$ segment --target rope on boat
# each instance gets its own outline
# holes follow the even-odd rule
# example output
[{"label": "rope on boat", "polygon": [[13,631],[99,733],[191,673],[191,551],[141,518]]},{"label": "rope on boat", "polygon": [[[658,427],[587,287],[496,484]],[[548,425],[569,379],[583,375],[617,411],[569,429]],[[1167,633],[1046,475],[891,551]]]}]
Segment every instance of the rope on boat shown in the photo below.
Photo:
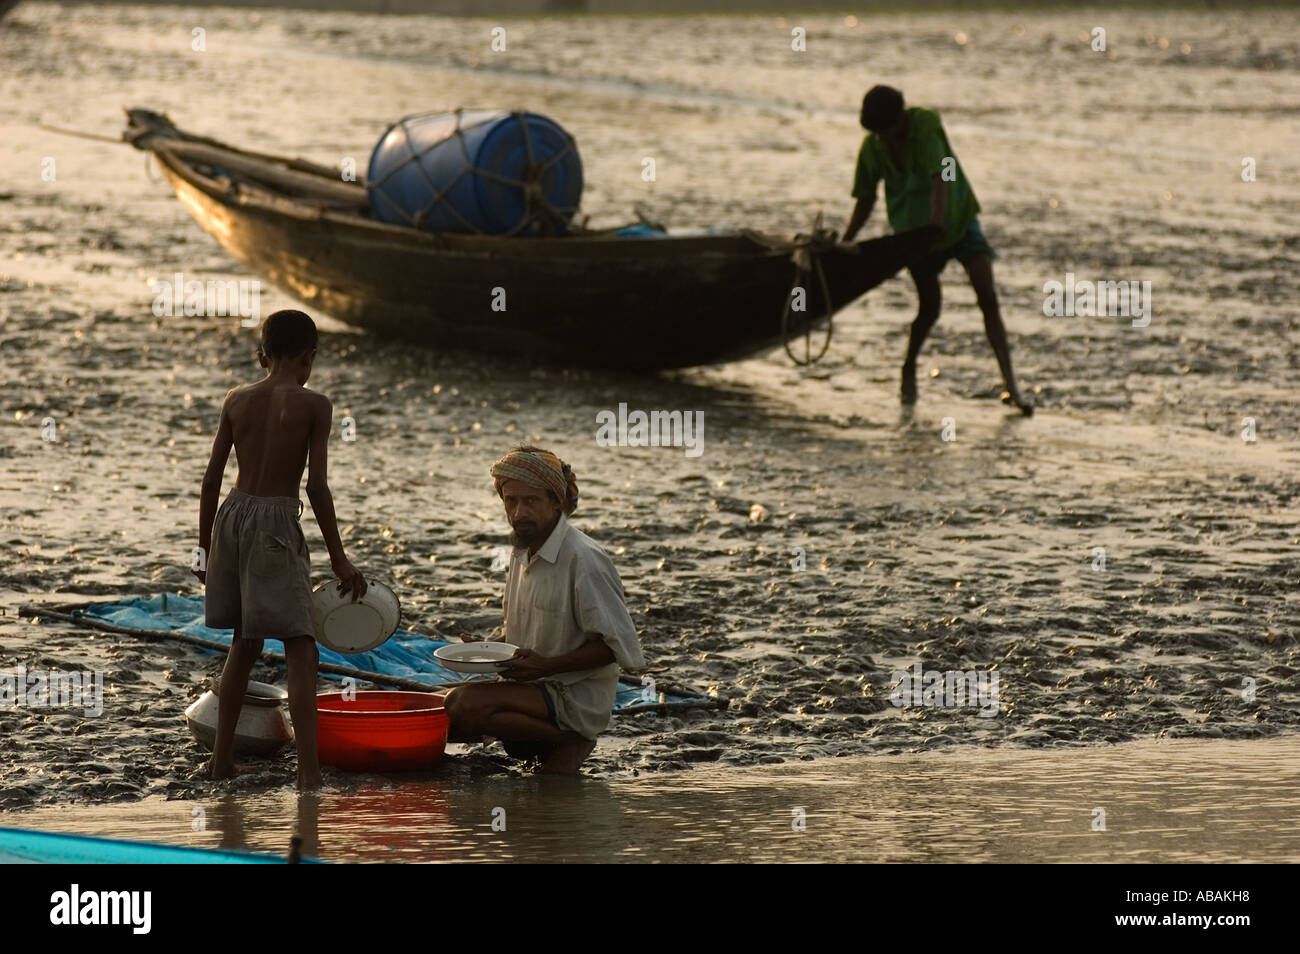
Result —
[{"label": "rope on boat", "polygon": [[[834,248],[838,243],[837,232],[822,227],[822,214],[819,210],[814,220],[811,233],[797,233],[791,241],[774,241],[769,237],[753,232],[745,232],[753,239],[773,250],[789,251],[795,268],[795,276],[785,300],[781,321],[781,336],[786,353],[795,364],[806,367],[817,363],[828,352],[833,336],[833,318],[834,310],[829,287],[819,254]],[[793,313],[793,297],[797,289],[807,289],[809,280],[814,277],[819,285],[825,307],[826,330],[824,340],[815,355],[811,341],[813,328],[822,315],[808,315],[804,332],[804,353],[802,359],[792,348],[791,318]]]}]

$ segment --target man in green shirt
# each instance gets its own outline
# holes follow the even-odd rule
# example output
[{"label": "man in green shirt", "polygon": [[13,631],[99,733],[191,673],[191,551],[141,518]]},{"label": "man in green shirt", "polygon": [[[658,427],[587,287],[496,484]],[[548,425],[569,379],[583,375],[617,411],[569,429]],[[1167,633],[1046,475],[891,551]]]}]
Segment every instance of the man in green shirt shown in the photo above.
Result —
[{"label": "man in green shirt", "polygon": [[842,240],[849,243],[866,222],[876,202],[877,183],[884,178],[889,223],[896,233],[929,224],[944,226],[945,235],[930,252],[909,267],[919,295],[918,316],[912,324],[907,355],[902,371],[901,400],[908,404],[916,402],[916,360],[926,337],[940,315],[940,272],[955,257],[965,267],[985,321],[986,332],[996,356],[1007,388],[1002,400],[1015,404],[1027,415],[1033,412],[1017,386],[990,265],[994,254],[981,230],[977,216],[980,206],[949,144],[937,112],[917,107],[905,108],[901,92],[886,86],[874,86],[864,97],[860,124],[869,131],[859,153],[852,195],[858,199]]}]

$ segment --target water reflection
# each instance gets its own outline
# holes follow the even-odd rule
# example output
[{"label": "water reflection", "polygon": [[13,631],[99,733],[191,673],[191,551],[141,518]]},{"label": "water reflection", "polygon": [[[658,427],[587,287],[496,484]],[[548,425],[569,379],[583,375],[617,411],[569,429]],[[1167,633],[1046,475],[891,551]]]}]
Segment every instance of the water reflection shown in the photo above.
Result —
[{"label": "water reflection", "polygon": [[[61,807],[0,815],[1,825],[284,853],[294,833],[304,838],[303,853],[333,861],[398,862],[483,861],[559,862],[693,861],[1044,862],[1300,861],[1300,762],[1295,735],[1276,739],[1223,742],[1147,742],[1085,748],[945,750],[931,754],[828,760],[747,769],[711,767],[632,778],[483,777],[365,777],[355,790],[302,795],[289,790],[188,802],[150,799],[143,802],[80,808]],[[204,810],[207,830],[194,832],[190,823],[195,806]]]}]

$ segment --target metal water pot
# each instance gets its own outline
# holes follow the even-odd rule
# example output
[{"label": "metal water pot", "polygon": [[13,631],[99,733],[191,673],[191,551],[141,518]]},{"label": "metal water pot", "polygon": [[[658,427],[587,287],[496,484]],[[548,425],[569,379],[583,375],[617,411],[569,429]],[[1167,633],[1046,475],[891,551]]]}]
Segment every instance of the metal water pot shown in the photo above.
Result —
[{"label": "metal water pot", "polygon": [[[234,742],[234,753],[262,756],[272,756],[294,739],[294,731],[284,704],[288,694],[283,688],[250,680],[236,727]],[[219,680],[214,680],[214,689],[206,692],[186,709],[184,715],[192,734],[206,749],[211,750],[214,744],[218,718],[218,706]]]}]

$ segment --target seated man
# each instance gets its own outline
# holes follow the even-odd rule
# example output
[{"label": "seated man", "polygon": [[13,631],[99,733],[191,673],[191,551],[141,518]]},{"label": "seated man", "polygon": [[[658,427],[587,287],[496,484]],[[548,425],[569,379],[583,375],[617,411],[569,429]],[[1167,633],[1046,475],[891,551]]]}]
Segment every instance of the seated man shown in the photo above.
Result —
[{"label": "seated man", "polygon": [[620,667],[632,671],[646,666],[635,628],[625,606],[621,580],[606,552],[565,518],[577,508],[578,488],[571,468],[548,451],[525,445],[496,462],[490,471],[512,529],[512,550],[504,598],[503,640],[520,647],[501,674],[505,680],[457,687],[448,692],[445,706],[451,722],[449,742],[474,742],[487,735],[504,740],[512,756],[540,759],[542,772],[574,774],[595,747],[595,740],[611,719]]}]

